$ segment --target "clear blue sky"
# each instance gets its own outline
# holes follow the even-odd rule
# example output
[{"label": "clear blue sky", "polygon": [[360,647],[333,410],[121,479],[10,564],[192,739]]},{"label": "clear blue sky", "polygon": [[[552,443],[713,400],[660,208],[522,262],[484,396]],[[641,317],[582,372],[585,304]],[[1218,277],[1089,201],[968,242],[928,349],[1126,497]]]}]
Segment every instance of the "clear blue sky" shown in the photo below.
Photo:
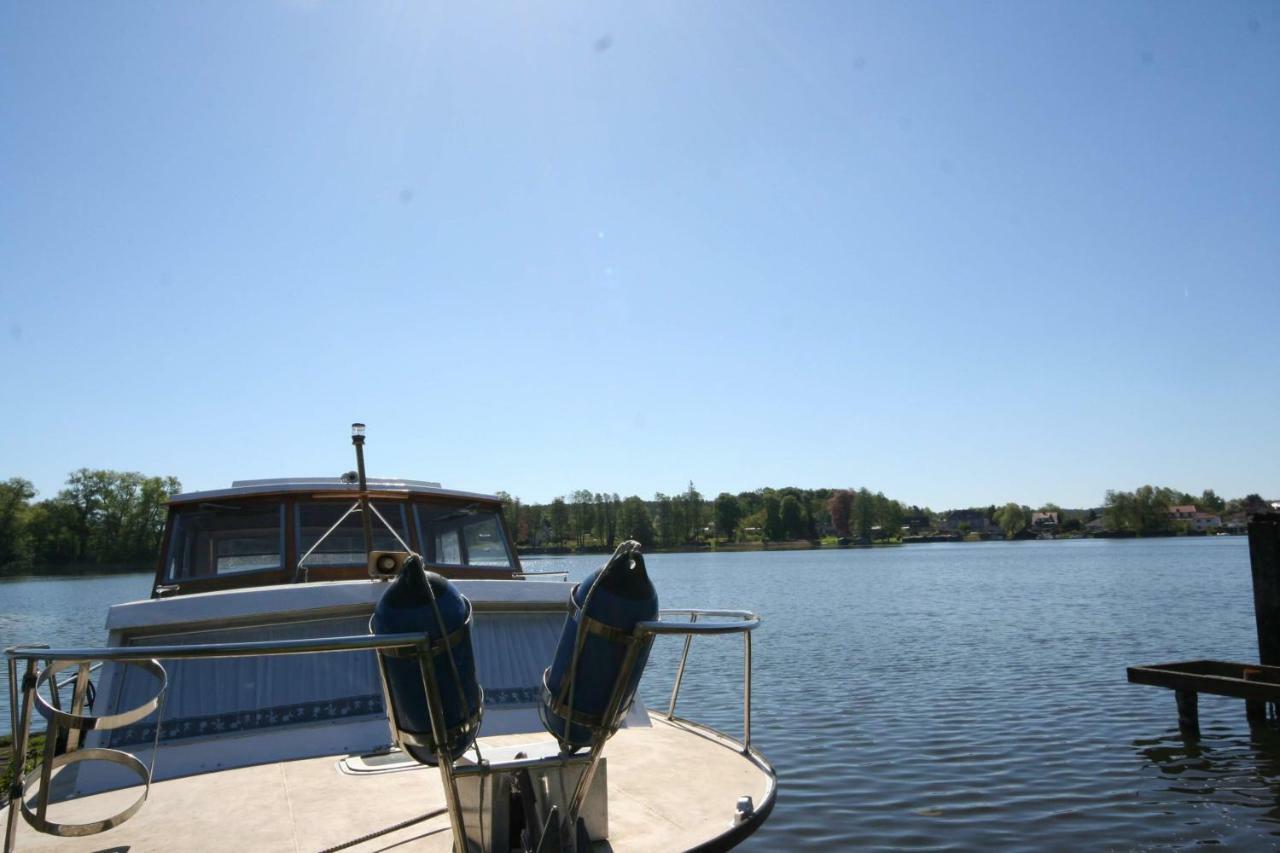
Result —
[{"label": "clear blue sky", "polygon": [[695,483],[706,493],[774,486],[865,486],[937,509],[1010,500],[1095,506],[1106,488],[1153,484],[1280,496],[1280,4],[1215,2],[501,4],[497,6],[294,2],[4,4],[0,11],[0,477],[25,475],[48,497],[80,465],[178,475],[188,488],[221,487],[233,478],[338,473],[351,467],[347,424],[368,421],[370,470],[541,501],[580,487],[646,495]]}]

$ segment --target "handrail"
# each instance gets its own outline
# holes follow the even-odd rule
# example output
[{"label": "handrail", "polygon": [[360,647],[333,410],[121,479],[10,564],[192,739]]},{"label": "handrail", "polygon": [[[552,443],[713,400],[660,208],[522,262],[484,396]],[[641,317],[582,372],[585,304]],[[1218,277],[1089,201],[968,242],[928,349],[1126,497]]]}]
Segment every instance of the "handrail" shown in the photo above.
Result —
[{"label": "handrail", "polygon": [[[415,648],[421,658],[430,653],[431,639],[423,632],[306,639],[184,645],[165,645],[67,649],[17,645],[3,649],[8,666],[11,706],[17,707],[19,684],[17,669],[20,660],[27,664],[21,680],[22,706],[14,732],[13,765],[15,769],[15,792],[4,829],[3,850],[8,853],[14,849],[17,815],[19,811],[36,830],[62,836],[86,836],[117,826],[132,817],[148,798],[161,727],[157,725],[149,766],[133,755],[112,748],[76,748],[78,741],[69,735],[93,729],[111,729],[132,721],[134,714],[158,710],[167,686],[167,676],[157,660],[206,659]],[[134,770],[143,784],[143,793],[126,809],[108,818],[84,824],[60,824],[46,819],[51,774],[54,769],[82,760],[106,760]],[[82,695],[92,661],[145,666],[157,674],[161,685],[156,697],[133,711],[113,717],[81,716]],[[71,713],[63,712],[38,697],[38,687],[44,683],[57,684],[56,673],[72,666],[80,667]],[[42,766],[28,774],[23,773],[33,709],[49,720]],[[453,791],[451,817],[456,836],[465,841],[465,833]],[[55,756],[59,726],[68,729],[68,752]],[[41,784],[34,811],[29,807],[25,795],[37,778]],[[422,664],[424,686],[430,691],[435,686],[432,668]],[[433,718],[433,730],[439,743],[444,740]],[[36,669],[44,661],[44,670]]]},{"label": "handrail", "polygon": [[[659,619],[638,622],[628,640],[628,646],[611,696],[603,717],[605,727],[612,726],[616,729],[617,722],[625,711],[621,704],[631,671],[643,649],[658,635],[686,635],[686,640],[667,718],[673,719],[675,703],[693,635],[739,633],[744,636],[744,711],[743,754],[750,757],[751,651],[750,633],[760,625],[760,618],[749,610],[669,609],[659,611]],[[587,765],[580,776],[567,811],[569,825],[574,823],[584,803],[602,754],[603,741],[612,733],[608,728],[601,728],[594,736]],[[687,615],[691,618],[685,623],[668,621],[661,617]],[[726,619],[734,621],[698,622],[699,617]],[[571,695],[569,715],[573,715]]]},{"label": "handrail", "polygon": [[660,617],[666,615],[691,615],[696,614],[700,616],[731,617],[759,621],[758,615],[751,611],[736,609],[681,608],[668,608],[660,611]]},{"label": "handrail", "polygon": [[698,618],[732,618],[736,621],[676,623],[662,619],[642,622],[637,625],[637,630],[652,634],[719,634],[751,632],[761,625],[761,618],[749,611],[734,610],[679,609],[661,610],[660,617],[671,615],[685,615]]},{"label": "handrail", "polygon": [[[56,683],[56,687],[60,690],[72,684],[77,680],[78,676],[74,675]],[[93,672],[98,670],[104,665],[100,662],[90,666],[89,671]]]},{"label": "handrail", "polygon": [[279,655],[408,648],[420,645],[425,641],[423,633],[402,633],[375,635],[367,634],[325,638],[176,645],[135,646],[69,649],[27,648],[19,646],[6,648],[3,653],[5,657],[17,660],[85,660],[121,662],[149,659],[207,659],[245,657],[265,655]]},{"label": "handrail", "polygon": [[[753,612],[742,610],[675,608],[660,611],[658,620],[642,622],[636,626],[637,635],[685,635],[685,642],[678,666],[666,716],[668,720],[676,720],[675,711],[693,636],[697,634],[716,635],[742,632],[744,641],[743,698],[743,737],[741,742],[744,754],[750,754],[751,726],[751,676],[752,660],[751,633],[761,625],[761,618]],[[661,617],[689,615],[689,623],[669,622]],[[735,621],[698,621],[705,618]]]}]

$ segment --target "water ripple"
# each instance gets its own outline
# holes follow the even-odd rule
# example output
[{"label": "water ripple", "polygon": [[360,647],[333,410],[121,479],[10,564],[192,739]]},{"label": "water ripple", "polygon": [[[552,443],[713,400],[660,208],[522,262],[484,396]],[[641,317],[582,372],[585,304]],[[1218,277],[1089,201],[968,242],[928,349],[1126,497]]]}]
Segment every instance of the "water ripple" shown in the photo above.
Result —
[{"label": "water ripple", "polygon": [[[1163,850],[1205,845],[1248,850],[1280,848],[1280,732],[1248,728],[1240,701],[1201,697],[1202,739],[1189,743],[1177,732],[1174,699],[1168,691],[1126,684],[1126,665],[1192,658],[1257,659],[1247,549],[1242,538],[1193,540],[1048,542],[935,545],[873,550],[652,556],[648,562],[664,606],[751,608],[765,615],[754,642],[753,740],[778,768],[781,792],[773,816],[745,849],[1076,850]],[[146,578],[1,583],[0,643],[46,637],[70,645],[101,643],[105,604],[146,594]],[[742,727],[741,640],[714,636],[695,641],[680,698],[680,712],[737,735]],[[650,705],[665,707],[682,643],[667,637],[656,644],[642,690]],[[601,558],[556,560],[577,580]]]}]

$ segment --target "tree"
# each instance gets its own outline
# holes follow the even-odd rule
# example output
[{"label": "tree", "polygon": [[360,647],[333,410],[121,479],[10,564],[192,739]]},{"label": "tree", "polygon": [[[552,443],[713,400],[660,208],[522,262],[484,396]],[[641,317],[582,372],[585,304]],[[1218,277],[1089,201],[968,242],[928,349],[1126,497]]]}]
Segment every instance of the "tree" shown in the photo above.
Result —
[{"label": "tree", "polygon": [[1225,509],[1226,503],[1222,498],[1218,497],[1213,489],[1205,489],[1199,500],[1199,504],[1201,509],[1208,512],[1220,513]]},{"label": "tree", "polygon": [[759,512],[763,509],[763,490],[749,491],[742,492],[737,495],[738,500],[744,518]]},{"label": "tree", "polygon": [[652,520],[648,509],[643,500],[637,496],[631,496],[622,502],[619,525],[623,536],[637,541],[646,548],[652,547],[655,542],[655,533]]},{"label": "tree", "polygon": [[900,535],[904,520],[905,514],[902,504],[896,500],[885,500],[880,521],[883,530],[887,536],[896,537]]},{"label": "tree", "polygon": [[573,535],[577,541],[579,547],[585,545],[585,537],[593,530],[595,523],[595,507],[593,501],[593,494],[588,490],[578,490],[573,493],[570,511]]},{"label": "tree", "polygon": [[101,511],[102,494],[105,490],[105,481],[110,472],[98,471],[82,468],[72,473],[66,483],[67,487],[59,493],[58,499],[66,503],[70,509],[72,522],[70,532],[75,538],[75,548],[74,559],[78,561],[87,557],[90,549],[90,538]]},{"label": "tree", "polygon": [[763,503],[764,513],[763,536],[764,540],[780,541],[784,538],[785,530],[781,519],[780,506],[781,502],[775,494],[769,493],[764,496]]},{"label": "tree", "polygon": [[1025,508],[1011,501],[996,511],[994,517],[995,523],[999,525],[1008,539],[1012,539],[1028,527],[1030,521],[1029,514]]},{"label": "tree", "polygon": [[782,499],[779,512],[781,525],[785,538],[789,540],[799,539],[805,536],[804,512],[800,503],[794,495],[788,494]]},{"label": "tree", "polygon": [[851,536],[850,525],[851,513],[853,501],[853,493],[847,489],[835,490],[828,499],[826,506],[831,517],[831,521],[837,535],[846,538]]},{"label": "tree", "polygon": [[1244,498],[1242,503],[1243,509],[1246,513],[1252,514],[1256,514],[1268,511],[1270,508],[1269,504],[1256,493],[1251,493]]},{"label": "tree", "polygon": [[549,516],[552,540],[558,545],[563,543],[567,531],[569,520],[569,511],[563,497],[556,497],[551,504]]},{"label": "tree", "polygon": [[519,513],[519,503],[518,498],[513,498],[509,493],[499,490],[496,494],[502,505],[502,513],[504,522],[513,539],[518,536]]},{"label": "tree", "polygon": [[0,572],[6,573],[36,566],[115,565],[133,568],[154,563],[159,551],[169,497],[181,489],[179,481],[172,477],[150,477],[134,472],[81,469],[69,475],[67,486],[53,498],[32,505],[28,502],[36,495],[30,483],[17,477],[0,484]]},{"label": "tree", "polygon": [[653,502],[655,515],[654,522],[656,529],[656,540],[663,547],[673,547],[680,543],[678,533],[678,514],[677,509],[671,497],[661,492],[654,494]]},{"label": "tree", "polygon": [[29,526],[30,507],[29,502],[37,493],[30,481],[15,477],[0,484],[0,570],[19,568],[25,569],[31,565],[34,555]]},{"label": "tree", "polygon": [[1104,521],[1109,529],[1128,530],[1145,535],[1167,531],[1170,526],[1169,509],[1173,502],[1182,497],[1181,493],[1164,487],[1157,488],[1150,485],[1145,485],[1131,492],[1107,490],[1104,511]]},{"label": "tree", "polygon": [[619,506],[620,502],[617,494],[601,493],[594,496],[597,507],[596,517],[600,530],[601,536],[605,541],[607,547],[612,550],[615,542]]},{"label": "tree", "polygon": [[715,521],[717,533],[728,541],[733,541],[735,532],[742,517],[742,511],[738,499],[730,493],[722,492],[715,500],[714,505]]},{"label": "tree", "polygon": [[685,528],[683,532],[686,541],[700,541],[705,523],[705,504],[702,496],[695,487],[693,481],[689,481],[688,488],[682,496],[682,501],[684,505],[684,518]]},{"label": "tree", "polygon": [[530,545],[539,546],[546,544],[541,537],[546,516],[546,506],[537,504],[526,505],[523,522],[525,539]]},{"label": "tree", "polygon": [[56,498],[39,502],[31,507],[28,517],[27,528],[33,553],[33,564],[38,565],[69,565],[77,561],[77,540],[73,533],[74,515],[72,507],[67,503]]},{"label": "tree", "polygon": [[869,540],[871,536],[871,529],[874,525],[875,517],[875,511],[874,498],[866,487],[858,490],[854,498],[852,509],[852,530],[860,539]]}]

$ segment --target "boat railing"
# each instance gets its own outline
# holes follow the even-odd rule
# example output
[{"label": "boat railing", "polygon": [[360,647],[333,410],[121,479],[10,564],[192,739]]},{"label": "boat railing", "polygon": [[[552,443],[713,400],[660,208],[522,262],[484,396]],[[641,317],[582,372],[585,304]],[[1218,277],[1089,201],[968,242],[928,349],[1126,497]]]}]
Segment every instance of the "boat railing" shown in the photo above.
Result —
[{"label": "boat railing", "polygon": [[[36,831],[66,837],[93,835],[122,824],[140,809],[149,794],[161,728],[157,725],[148,765],[124,750],[80,745],[87,731],[105,731],[137,722],[154,713],[162,714],[168,676],[160,660],[218,659],[358,651],[390,652],[416,650],[427,697],[438,697],[430,638],[421,633],[408,633],[283,640],[57,649],[34,645],[6,647],[12,730],[12,782],[3,851],[13,853],[19,811]],[[121,812],[90,823],[57,823],[47,817],[53,770],[83,760],[107,761],[133,770],[143,788],[139,797]],[[659,635],[684,635],[685,642],[665,718],[690,722],[674,714],[693,636],[742,633],[744,640],[743,687],[743,733],[741,741],[715,731],[750,757],[751,691],[751,633],[760,625],[760,618],[750,611],[681,609],[660,611],[659,619],[638,623],[633,634],[633,649]],[[137,667],[153,676],[159,686],[154,696],[132,709],[102,717],[83,713],[91,671],[105,663]],[[441,752],[439,765],[455,840],[466,850],[466,834],[453,763]],[[570,826],[585,801],[606,737],[592,744],[567,813]],[[30,740],[32,715],[37,712],[47,721],[46,740],[41,765],[24,773]],[[623,666],[605,718],[618,721],[626,711],[620,702],[637,655],[631,654]],[[480,761],[477,765],[457,768],[463,776],[506,770],[506,765]],[[437,706],[430,715],[435,744],[448,743]],[[62,709],[59,687],[74,684],[69,710]],[[26,796],[37,781],[39,788],[33,808]],[[565,763],[565,755],[542,759],[548,765]],[[73,668],[77,674],[60,682],[57,674]],[[61,754],[57,749],[61,731],[68,735]],[[389,725],[395,727],[395,715],[388,710]],[[48,700],[39,690],[48,686]]]},{"label": "boat railing", "polygon": [[[685,639],[666,713],[667,720],[683,719],[676,716],[675,711],[694,635],[715,635],[741,633],[743,637],[743,731],[740,743],[743,753],[750,753],[751,729],[751,703],[752,633],[760,624],[760,617],[749,611],[733,610],[685,609],[662,610],[658,621],[642,623],[638,628],[655,635],[683,635]],[[688,616],[688,622],[678,622],[667,617]]]},{"label": "boat railing", "polygon": [[513,573],[513,577],[521,579],[533,577],[556,577],[566,581],[568,575],[568,570],[537,570],[531,571],[522,569]]}]

